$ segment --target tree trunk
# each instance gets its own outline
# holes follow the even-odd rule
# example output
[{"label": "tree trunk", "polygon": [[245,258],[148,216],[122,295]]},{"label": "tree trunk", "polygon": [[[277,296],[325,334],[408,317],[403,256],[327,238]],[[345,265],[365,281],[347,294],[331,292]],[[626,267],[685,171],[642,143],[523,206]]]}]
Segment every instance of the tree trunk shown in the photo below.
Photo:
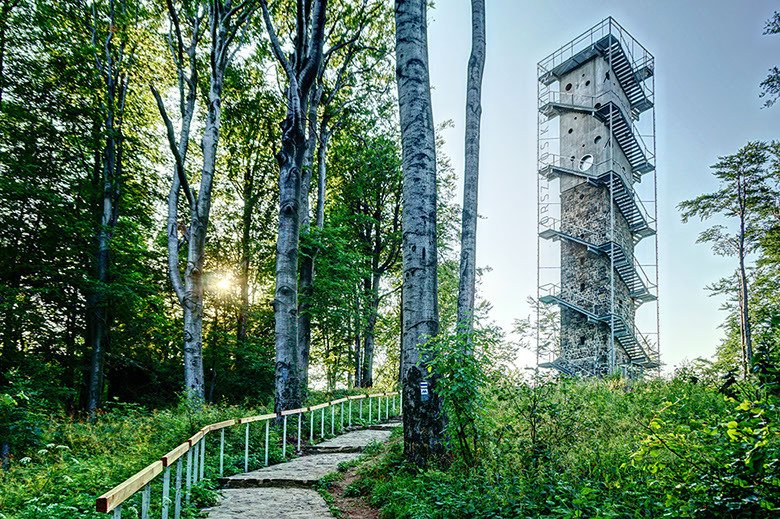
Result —
[{"label": "tree trunk", "polygon": [[240,302],[238,310],[236,340],[239,345],[243,344],[247,337],[247,317],[249,309],[249,281],[250,259],[250,250],[252,219],[256,198],[254,191],[254,175],[251,167],[247,166],[244,175],[242,194],[244,202],[241,224],[241,239],[240,248],[239,271]]},{"label": "tree trunk", "polygon": [[436,373],[428,373],[426,359],[420,357],[420,346],[438,333],[436,220],[437,222],[436,155],[428,66],[426,0],[395,0],[397,77],[403,157],[403,329],[402,370],[404,429],[404,452],[408,460],[422,466],[444,455],[443,438],[445,423],[441,400],[436,391]]},{"label": "tree trunk", "polygon": [[298,248],[300,228],[299,209],[301,185],[301,167],[305,145],[303,123],[295,112],[288,109],[288,115],[282,125],[282,147],[277,156],[280,166],[280,177],[279,181],[280,203],[276,252],[276,283],[274,303],[276,347],[275,384],[275,411],[279,411],[300,407],[301,397],[300,351],[298,345]]},{"label": "tree trunk", "polygon": [[[105,352],[109,338],[109,305],[105,294],[109,285],[110,242],[118,219],[118,208],[122,170],[123,119],[128,83],[127,73],[119,71],[124,65],[124,42],[117,45],[112,42],[120,35],[112,33],[105,46],[105,55],[101,58],[96,54],[97,73],[104,83],[104,118],[105,144],[102,156],[102,173],[100,179],[100,205],[96,236],[95,273],[96,288],[88,297],[88,306],[90,329],[89,333],[91,354],[87,388],[87,408],[90,418],[94,419],[96,411],[100,404],[103,386],[103,367]],[[109,31],[115,31],[115,6],[111,2],[108,13]],[[97,11],[93,11],[93,30],[97,31]]]},{"label": "tree trunk", "polygon": [[301,407],[301,357],[298,342],[298,250],[300,234],[302,171],[306,149],[306,123],[310,94],[322,62],[327,0],[298,0],[296,4],[296,29],[293,39],[294,48],[291,56],[284,48],[278,37],[266,2],[260,3],[272,50],[284,71],[287,81],[287,115],[281,125],[282,133],[282,143],[277,158],[280,168],[280,205],[276,254],[276,282],[274,303],[276,354],[275,377],[275,411]]},{"label": "tree trunk", "polygon": [[749,299],[748,284],[745,265],[745,258],[747,253],[745,244],[747,203],[744,184],[745,180],[741,176],[738,180],[738,193],[740,208],[740,229],[738,239],[739,271],[740,315],[743,355],[743,377],[747,378],[752,368],[752,360],[753,356],[751,330],[749,312]]},{"label": "tree trunk", "polygon": [[468,64],[465,136],[464,199],[463,197],[460,269],[460,274],[457,305],[457,316],[458,330],[470,337],[473,330],[476,281],[476,233],[478,214],[478,190],[481,108],[481,92],[486,50],[485,29],[485,0],[472,0],[472,48]]}]

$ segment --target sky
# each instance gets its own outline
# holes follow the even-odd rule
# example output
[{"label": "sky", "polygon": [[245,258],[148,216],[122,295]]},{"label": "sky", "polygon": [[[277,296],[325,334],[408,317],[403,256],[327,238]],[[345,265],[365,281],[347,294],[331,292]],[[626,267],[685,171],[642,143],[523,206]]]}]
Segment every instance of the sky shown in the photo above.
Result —
[{"label": "sky", "polygon": [[[762,36],[765,22],[777,7],[776,2],[760,0],[640,1],[487,0],[487,54],[483,88],[479,208],[482,218],[478,225],[477,264],[492,268],[482,279],[482,296],[493,304],[492,319],[509,331],[513,320],[530,314],[526,298],[536,294],[536,62],[610,15],[655,56],[656,129],[659,219],[660,281],[659,285],[661,356],[667,372],[687,359],[712,356],[723,333],[719,327],[726,315],[719,309],[724,300],[709,296],[704,287],[733,271],[735,259],[714,256],[707,244],[695,244],[698,233],[709,225],[697,221],[681,224],[677,203],[717,188],[709,167],[721,156],[733,153],[749,141],[779,139],[780,105],[764,109],[759,86],[771,66],[780,65],[780,36]],[[466,0],[438,0],[429,14],[429,50],[434,118],[438,122],[453,120],[454,128],[445,131],[445,151],[458,172],[462,176],[466,65],[470,49],[470,2]],[[520,365],[531,356],[520,358]]]}]

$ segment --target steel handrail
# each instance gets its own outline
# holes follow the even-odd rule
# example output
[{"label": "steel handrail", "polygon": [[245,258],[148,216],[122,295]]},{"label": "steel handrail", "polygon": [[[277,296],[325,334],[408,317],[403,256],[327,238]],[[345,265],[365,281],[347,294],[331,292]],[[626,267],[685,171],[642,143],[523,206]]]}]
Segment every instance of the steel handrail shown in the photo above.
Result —
[{"label": "steel handrail", "polygon": [[[205,439],[210,432],[220,431],[220,477],[224,472],[225,429],[237,425],[245,425],[244,469],[247,473],[249,466],[249,423],[263,422],[265,426],[265,466],[269,466],[269,432],[271,420],[281,420],[283,429],[282,438],[282,456],[286,457],[288,417],[297,415],[297,449],[301,449],[303,414],[311,412],[310,443],[314,443],[315,410],[321,410],[321,438],[325,438],[325,408],[331,408],[331,435],[335,435],[335,409],[340,406],[340,430],[344,430],[344,404],[348,404],[348,427],[352,426],[352,403],[359,400],[359,418],[363,420],[363,400],[368,399],[368,425],[376,415],[377,420],[389,419],[392,406],[392,416],[398,416],[402,409],[402,396],[400,392],[386,392],[370,394],[355,395],[311,406],[279,412],[233,419],[206,425],[184,442],[170,451],[161,458],[138,472],[96,499],[96,512],[113,513],[113,519],[121,519],[122,504],[141,491],[141,519],[149,519],[151,503],[151,484],[159,475],[163,474],[161,505],[161,519],[168,519],[172,503],[174,519],[179,519],[182,508],[182,497],[189,504],[192,486],[204,478],[205,454]],[[175,464],[174,498],[170,496],[172,471]],[[378,399],[375,416],[371,399]],[[385,404],[383,411],[382,398]],[[186,455],[186,468],[184,460]]]}]

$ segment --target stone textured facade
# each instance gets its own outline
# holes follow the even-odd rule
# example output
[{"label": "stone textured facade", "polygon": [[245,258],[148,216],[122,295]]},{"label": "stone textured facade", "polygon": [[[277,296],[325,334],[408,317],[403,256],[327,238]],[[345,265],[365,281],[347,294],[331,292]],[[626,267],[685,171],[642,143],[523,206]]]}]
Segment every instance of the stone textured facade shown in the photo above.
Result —
[{"label": "stone textured facade", "polygon": [[[608,185],[595,185],[587,176],[596,177],[611,170],[631,183],[631,167],[622,150],[611,137],[608,125],[587,111],[563,111],[558,119],[560,127],[560,153],[564,168],[579,172],[561,176],[561,232],[596,246],[602,246],[613,240],[632,258],[634,242],[627,221],[611,198]],[[610,314],[613,308],[632,327],[634,320],[634,304],[627,286],[612,266],[609,255],[572,240],[561,239],[561,297],[599,316]],[[561,307],[561,358],[584,373],[601,376],[609,371],[611,334],[609,324],[593,321],[578,311]],[[596,56],[560,79],[561,103],[588,108],[596,108],[611,100],[619,106],[628,106],[628,101],[604,58]],[[616,341],[615,346],[615,367],[625,363],[625,356]]]}]

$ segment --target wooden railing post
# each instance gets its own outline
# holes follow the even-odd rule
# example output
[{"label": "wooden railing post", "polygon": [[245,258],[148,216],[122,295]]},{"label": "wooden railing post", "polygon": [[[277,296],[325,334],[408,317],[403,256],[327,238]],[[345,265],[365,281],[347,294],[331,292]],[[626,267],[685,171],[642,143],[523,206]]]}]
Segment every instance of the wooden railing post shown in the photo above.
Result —
[{"label": "wooden railing post", "polygon": [[286,446],[287,424],[287,415],[284,415],[283,420],[282,444],[282,453],[283,459],[286,459]]},{"label": "wooden railing post", "polygon": [[190,492],[192,483],[191,479],[192,473],[192,451],[191,449],[187,451],[186,472],[186,480],[185,501],[188,505],[190,501]]},{"label": "wooden railing post", "polygon": [[249,423],[246,423],[245,430],[245,456],[244,471],[248,473],[249,459]]},{"label": "wooden railing post", "polygon": [[141,519],[149,519],[149,512],[151,497],[151,488],[150,483],[147,483],[143,489],[141,497]]},{"label": "wooden railing post", "polygon": [[181,497],[182,479],[183,465],[182,460],[180,457],[177,461],[175,488],[174,515],[174,519],[180,519],[181,509]]},{"label": "wooden railing post", "polygon": [[303,412],[299,412],[298,415],[297,436],[297,452],[301,452],[301,440],[302,426]]},{"label": "wooden railing post", "polygon": [[269,420],[265,420],[265,447],[264,462],[265,466],[269,466]]},{"label": "wooden railing post", "polygon": [[169,512],[170,494],[170,467],[166,466],[163,476],[162,498],[161,503],[161,519],[168,519]]},{"label": "wooden railing post", "polygon": [[225,430],[224,428],[220,430],[220,452],[219,469],[219,473],[222,477],[224,473],[224,456],[225,434]]}]

